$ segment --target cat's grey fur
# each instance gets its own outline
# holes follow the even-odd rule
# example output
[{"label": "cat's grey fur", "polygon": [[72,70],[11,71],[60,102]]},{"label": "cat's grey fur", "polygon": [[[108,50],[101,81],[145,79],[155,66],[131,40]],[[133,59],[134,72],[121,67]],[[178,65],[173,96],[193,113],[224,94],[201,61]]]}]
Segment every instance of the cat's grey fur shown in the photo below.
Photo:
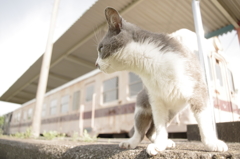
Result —
[{"label": "cat's grey fur", "polygon": [[167,138],[167,131],[166,127],[176,114],[180,112],[185,106],[190,105],[198,123],[202,141],[210,151],[227,151],[228,147],[223,141],[217,139],[216,135],[213,130],[211,114],[209,108],[207,87],[204,81],[200,66],[195,54],[172,35],[162,34],[158,34],[143,30],[136,26],[124,20],[114,8],[106,8],[105,13],[109,28],[103,40],[99,43],[98,50],[98,58],[95,65],[102,71],[108,73],[125,70],[132,71],[140,76],[146,88],[138,95],[136,104],[135,113],[134,135],[127,141],[120,143],[119,146],[123,148],[135,148],[141,141],[145,134],[153,143],[148,145],[147,152],[150,155],[156,155],[158,151],[162,151],[169,147],[174,147],[175,143]]}]

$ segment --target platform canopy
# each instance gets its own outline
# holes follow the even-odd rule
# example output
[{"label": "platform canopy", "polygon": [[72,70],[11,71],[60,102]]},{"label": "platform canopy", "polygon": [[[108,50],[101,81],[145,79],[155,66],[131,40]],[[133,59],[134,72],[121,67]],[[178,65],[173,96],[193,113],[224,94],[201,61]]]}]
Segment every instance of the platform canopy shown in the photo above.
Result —
[{"label": "platform canopy", "polygon": [[[191,6],[192,0],[121,0],[117,1],[109,0],[99,0],[90,8],[64,33],[54,44],[47,88],[47,92],[95,69],[94,64],[97,58],[97,53],[96,48],[98,42],[104,34],[107,29],[104,13],[104,10],[108,5],[116,9],[120,12],[124,19],[139,26],[144,29],[154,32],[160,32],[171,33],[179,29],[184,28],[194,31],[194,23]],[[214,36],[239,28],[238,23],[240,19],[240,0],[201,0],[200,4],[204,30],[207,38]],[[42,59],[42,56],[0,97],[0,100],[10,102],[22,104],[30,100],[35,98]]]}]

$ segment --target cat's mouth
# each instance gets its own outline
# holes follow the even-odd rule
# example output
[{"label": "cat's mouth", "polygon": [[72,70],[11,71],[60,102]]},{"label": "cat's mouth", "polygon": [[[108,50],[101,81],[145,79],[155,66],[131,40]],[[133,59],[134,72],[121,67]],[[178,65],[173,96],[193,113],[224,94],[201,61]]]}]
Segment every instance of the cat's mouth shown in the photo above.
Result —
[{"label": "cat's mouth", "polygon": [[110,74],[111,73],[115,71],[111,71],[109,68],[109,66],[105,67],[99,67],[99,71],[100,70],[104,73]]},{"label": "cat's mouth", "polygon": [[95,64],[96,68],[100,70],[105,73],[112,73],[110,72],[112,71],[109,72],[109,69],[110,65],[108,64],[103,63],[102,60],[100,60],[98,59]]}]

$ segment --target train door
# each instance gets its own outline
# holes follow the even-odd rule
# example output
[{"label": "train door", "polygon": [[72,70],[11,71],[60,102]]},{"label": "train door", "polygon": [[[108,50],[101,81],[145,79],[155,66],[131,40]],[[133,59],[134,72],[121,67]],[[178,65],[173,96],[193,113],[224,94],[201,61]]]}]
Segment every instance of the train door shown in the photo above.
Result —
[{"label": "train door", "polygon": [[86,122],[86,130],[89,132],[93,131],[94,127],[95,119],[95,99],[96,95],[95,90],[95,82],[93,82],[91,83],[86,85],[85,88],[85,97],[84,101],[85,111],[91,112],[90,119],[91,120],[86,120],[87,124]]},{"label": "train door", "polygon": [[236,92],[234,82],[233,76],[231,71],[227,68],[226,69],[226,82],[228,86],[228,90],[229,100],[231,105],[232,111],[233,121],[235,121],[239,120],[238,107],[236,103],[237,103],[236,94]]},{"label": "train door", "polygon": [[226,65],[225,61],[221,60],[217,57],[215,55],[215,59],[213,65],[214,65],[215,79],[215,106],[218,110],[218,115],[217,113],[218,118],[217,122],[224,122],[231,121],[233,120],[232,115],[232,110],[230,101],[229,97],[228,86],[226,82],[224,77],[226,77],[226,73],[225,71]]},{"label": "train door", "polygon": [[[214,106],[214,116],[215,122],[220,122],[220,117],[219,104],[217,87],[216,80],[217,82],[216,78],[215,73],[216,75],[215,70],[215,60],[216,60],[214,55],[215,53],[216,52],[211,52],[207,58],[209,68],[207,69],[209,69],[210,77],[210,84],[209,82],[210,88],[209,88],[211,91],[212,99]],[[217,80],[220,81],[220,79]]]},{"label": "train door", "polygon": [[3,128],[3,134],[9,135],[10,133],[10,126],[12,119],[12,112],[10,113],[5,115],[5,118]]}]

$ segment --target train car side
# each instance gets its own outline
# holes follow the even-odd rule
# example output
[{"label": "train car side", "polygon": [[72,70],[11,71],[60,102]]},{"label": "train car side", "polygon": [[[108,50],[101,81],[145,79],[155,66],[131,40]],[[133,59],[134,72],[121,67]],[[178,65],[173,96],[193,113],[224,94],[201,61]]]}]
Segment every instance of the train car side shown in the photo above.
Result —
[{"label": "train car side", "polygon": [[[137,94],[142,88],[142,83],[139,77],[130,72],[118,72],[111,74],[105,74],[97,70],[95,70],[66,84],[47,93],[42,108],[41,133],[53,130],[71,135],[75,132],[81,134],[85,128],[89,133],[97,135],[100,134],[119,134],[129,132],[133,125],[135,103]],[[214,103],[214,113],[216,122],[220,122],[235,121],[239,120],[238,106],[236,104],[236,91],[234,85],[234,81],[226,60],[221,54],[219,46],[216,46],[216,40],[212,39],[212,41],[207,43],[211,46],[208,49],[208,61],[211,79],[210,88],[212,92]],[[12,112],[12,119],[10,122],[9,133],[23,132],[29,127],[31,126],[33,109],[35,104],[35,100],[26,103],[20,108]],[[168,128],[169,133],[186,133],[186,125],[196,123],[190,108],[186,108],[185,110],[179,113]],[[183,29],[183,30],[172,35],[187,43],[194,40],[195,36],[193,32],[190,33],[190,37],[186,38],[184,36],[188,31]],[[193,52],[197,53],[197,45],[192,45]]]}]

